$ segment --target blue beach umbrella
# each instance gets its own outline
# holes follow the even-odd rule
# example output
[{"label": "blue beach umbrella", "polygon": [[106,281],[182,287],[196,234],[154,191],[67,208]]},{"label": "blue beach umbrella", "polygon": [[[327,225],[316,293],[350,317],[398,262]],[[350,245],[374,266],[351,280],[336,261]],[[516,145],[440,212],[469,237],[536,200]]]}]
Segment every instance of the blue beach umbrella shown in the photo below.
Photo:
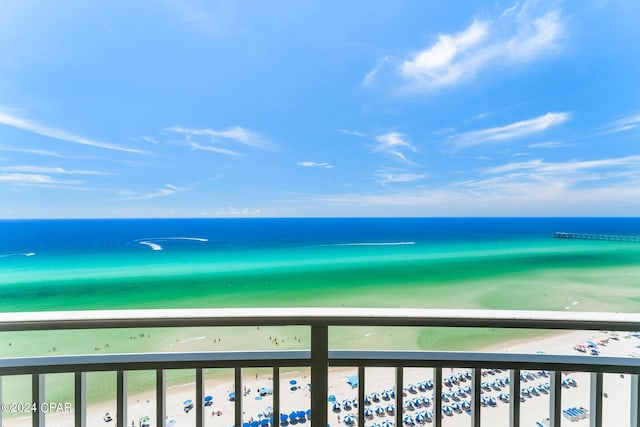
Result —
[{"label": "blue beach umbrella", "polygon": [[390,404],[391,405],[387,405],[386,408],[385,407],[387,413],[391,415],[395,413],[395,406]]},{"label": "blue beach umbrella", "polygon": [[235,392],[232,392],[228,394],[228,397],[229,401],[234,401],[235,399]]},{"label": "blue beach umbrella", "polygon": [[212,399],[214,398],[210,395],[208,395],[204,397],[204,401],[207,402],[214,400]]},{"label": "blue beach umbrella", "polygon": [[386,420],[381,423],[380,427],[393,427],[393,424],[387,420]]},{"label": "blue beach umbrella", "polygon": [[366,417],[371,417],[373,416],[373,412],[370,408],[366,408],[364,411],[365,418]]},{"label": "blue beach umbrella", "polygon": [[426,420],[425,416],[421,413],[419,413],[418,415],[417,413],[415,420],[419,423],[423,424]]},{"label": "blue beach umbrella", "polygon": [[376,407],[375,412],[377,415],[381,416],[385,415],[385,410],[381,407]]},{"label": "blue beach umbrella", "polygon": [[166,425],[167,427],[171,427],[175,426],[176,422],[176,420],[172,419],[171,419],[167,421]]},{"label": "blue beach umbrella", "polygon": [[387,390],[383,390],[385,391],[382,391],[381,395],[382,399],[387,400],[391,399],[390,398],[390,395],[388,391]]},{"label": "blue beach umbrella", "polygon": [[332,406],[332,410],[337,412],[341,410],[341,406],[340,403],[336,402],[334,402]]},{"label": "blue beach umbrella", "polygon": [[280,421],[282,422],[286,422],[288,419],[289,418],[287,414],[280,414]]},{"label": "blue beach umbrella", "polygon": [[291,385],[296,385],[297,383],[297,381],[295,380],[290,380],[289,383]]},{"label": "blue beach umbrella", "polygon": [[269,419],[265,418],[263,418],[260,422],[260,426],[265,427],[269,425],[270,424]]},{"label": "blue beach umbrella", "polygon": [[185,400],[183,403],[184,406],[187,406],[192,404],[193,402],[192,400],[188,399],[189,400]]}]

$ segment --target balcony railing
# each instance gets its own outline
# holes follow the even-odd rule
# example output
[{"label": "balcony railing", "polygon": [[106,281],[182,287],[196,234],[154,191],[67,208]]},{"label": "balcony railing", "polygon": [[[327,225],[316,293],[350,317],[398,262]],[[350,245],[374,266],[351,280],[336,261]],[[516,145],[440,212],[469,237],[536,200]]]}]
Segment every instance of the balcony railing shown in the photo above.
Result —
[{"label": "balcony railing", "polygon": [[[480,427],[482,400],[482,369],[499,368],[508,370],[510,389],[508,424],[512,427],[536,424],[531,419],[521,424],[521,370],[544,370],[549,372],[549,411],[547,423],[550,427],[560,427],[562,415],[562,371],[590,372],[590,401],[588,415],[590,426],[603,426],[603,373],[631,374],[629,426],[639,427],[640,391],[640,359],[625,357],[588,357],[572,355],[423,351],[329,350],[329,328],[337,326],[384,326],[483,328],[518,328],[527,329],[632,331],[640,330],[640,314],[470,310],[394,309],[263,308],[259,309],[206,309],[0,313],[0,331],[17,331],[154,327],[269,326],[303,325],[310,327],[311,345],[308,351],[256,351],[82,355],[10,358],[0,359],[0,377],[12,375],[31,375],[33,405],[32,426],[44,427],[45,413],[44,375],[52,373],[74,373],[74,426],[86,426],[86,376],[88,372],[105,371],[115,372],[117,380],[117,416],[115,422],[118,427],[127,426],[127,372],[139,370],[154,370],[156,377],[156,418],[161,426],[166,418],[166,372],[170,369],[190,368],[196,371],[195,403],[202,403],[204,396],[204,370],[210,368],[234,368],[235,396],[241,396],[243,389],[242,368],[269,367],[273,369],[273,427],[280,427],[280,369],[288,367],[309,367],[311,371],[311,422],[315,427],[326,426],[328,418],[329,367],[355,367],[358,371],[358,401],[355,425],[365,427],[365,367],[395,367],[395,426],[404,426],[404,368],[433,367],[433,408],[432,426],[441,427],[443,410],[443,368],[470,368],[471,385],[470,420],[472,427]],[[236,398],[234,405],[235,427],[243,424],[242,398]],[[204,426],[203,404],[195,404],[195,425]],[[6,391],[0,400],[9,401]]]}]

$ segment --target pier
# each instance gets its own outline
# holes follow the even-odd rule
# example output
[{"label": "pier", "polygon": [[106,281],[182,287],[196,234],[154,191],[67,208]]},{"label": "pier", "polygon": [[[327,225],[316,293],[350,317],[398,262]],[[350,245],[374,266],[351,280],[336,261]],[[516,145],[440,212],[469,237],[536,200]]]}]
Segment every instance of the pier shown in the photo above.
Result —
[{"label": "pier", "polygon": [[554,238],[570,239],[589,240],[610,241],[623,242],[636,243],[640,243],[640,236],[618,235],[599,234],[583,233],[561,232],[554,232],[553,235]]}]

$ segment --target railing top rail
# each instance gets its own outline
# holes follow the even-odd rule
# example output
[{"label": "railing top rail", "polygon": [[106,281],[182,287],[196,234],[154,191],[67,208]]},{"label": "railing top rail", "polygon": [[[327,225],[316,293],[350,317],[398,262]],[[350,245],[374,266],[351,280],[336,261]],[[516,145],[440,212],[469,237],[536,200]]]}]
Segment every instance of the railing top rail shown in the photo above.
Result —
[{"label": "railing top rail", "polygon": [[322,326],[421,326],[476,327],[582,330],[608,330],[633,331],[640,330],[640,313],[580,312],[497,310],[423,309],[386,308],[217,308],[213,309],[169,309],[121,310],[56,311],[0,313],[0,331],[52,330],[73,329],[207,326],[274,326],[297,325]]}]

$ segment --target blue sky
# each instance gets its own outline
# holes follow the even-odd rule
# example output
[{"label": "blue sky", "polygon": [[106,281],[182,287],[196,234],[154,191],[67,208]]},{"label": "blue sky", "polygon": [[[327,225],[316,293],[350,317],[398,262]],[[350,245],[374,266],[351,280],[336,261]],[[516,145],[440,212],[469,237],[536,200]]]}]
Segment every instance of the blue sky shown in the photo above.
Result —
[{"label": "blue sky", "polygon": [[350,1],[119,1],[23,0],[0,5],[0,218],[303,216],[640,216],[640,2],[620,1]]}]

